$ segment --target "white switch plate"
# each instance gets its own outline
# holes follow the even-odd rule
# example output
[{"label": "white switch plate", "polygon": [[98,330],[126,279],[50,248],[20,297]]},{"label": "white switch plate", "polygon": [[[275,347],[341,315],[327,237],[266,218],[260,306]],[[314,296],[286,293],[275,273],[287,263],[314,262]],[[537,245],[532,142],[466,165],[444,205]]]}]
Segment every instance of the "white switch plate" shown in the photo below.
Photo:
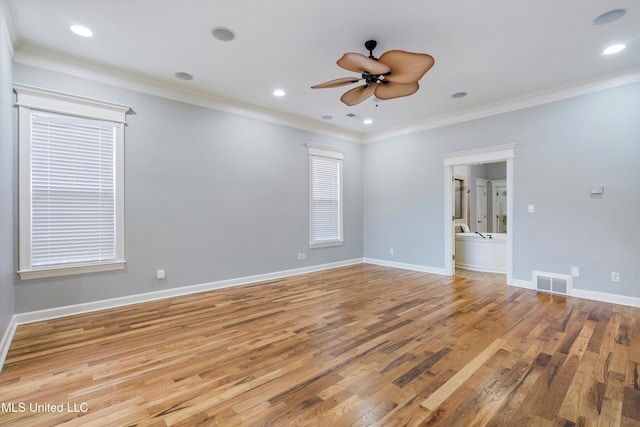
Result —
[{"label": "white switch plate", "polygon": [[528,207],[528,213],[533,213],[535,212],[535,208],[533,204],[529,204]]}]

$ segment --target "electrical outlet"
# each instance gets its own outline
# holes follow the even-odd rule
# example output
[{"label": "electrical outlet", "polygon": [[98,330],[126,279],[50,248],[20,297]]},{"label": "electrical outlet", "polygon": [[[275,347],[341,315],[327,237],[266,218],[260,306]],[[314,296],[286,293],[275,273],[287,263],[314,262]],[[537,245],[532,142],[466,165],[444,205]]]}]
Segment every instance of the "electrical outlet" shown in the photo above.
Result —
[{"label": "electrical outlet", "polygon": [[571,267],[571,276],[575,277],[579,277],[580,274],[579,267]]},{"label": "electrical outlet", "polygon": [[166,278],[166,274],[165,270],[158,270],[156,273],[156,278],[157,280],[161,280]]},{"label": "electrical outlet", "polygon": [[616,283],[620,282],[620,273],[618,272],[612,272],[611,275],[611,281]]},{"label": "electrical outlet", "polygon": [[389,254],[392,255],[394,254],[394,250],[393,248],[389,248]]},{"label": "electrical outlet", "polygon": [[305,260],[306,258],[306,253],[304,252],[299,252],[298,254],[298,258],[296,259],[301,260]]}]

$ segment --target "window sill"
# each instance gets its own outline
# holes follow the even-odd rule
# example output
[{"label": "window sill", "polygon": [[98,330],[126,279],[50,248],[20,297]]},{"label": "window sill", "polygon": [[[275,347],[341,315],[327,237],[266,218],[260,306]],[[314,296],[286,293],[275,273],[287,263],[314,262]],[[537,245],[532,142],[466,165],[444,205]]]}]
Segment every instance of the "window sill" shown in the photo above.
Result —
[{"label": "window sill", "polygon": [[126,261],[122,261],[116,261],[105,263],[95,264],[89,265],[71,266],[26,270],[17,271],[21,279],[22,280],[26,280],[46,278],[56,277],[80,274],[99,272],[118,270],[124,269]]},{"label": "window sill", "polygon": [[333,241],[317,242],[312,242],[309,244],[310,248],[319,248],[326,247],[341,246],[344,244],[344,240],[331,240]]}]

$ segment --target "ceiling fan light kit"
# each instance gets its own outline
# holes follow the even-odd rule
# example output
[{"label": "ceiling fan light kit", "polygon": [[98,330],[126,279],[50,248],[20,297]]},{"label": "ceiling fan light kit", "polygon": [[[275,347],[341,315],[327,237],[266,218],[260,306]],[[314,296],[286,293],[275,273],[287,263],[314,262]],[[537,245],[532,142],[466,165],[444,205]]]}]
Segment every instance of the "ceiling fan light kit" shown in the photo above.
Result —
[{"label": "ceiling fan light kit", "polygon": [[379,59],[374,57],[373,51],[378,43],[374,40],[365,41],[365,48],[370,51],[368,56],[352,52],[346,53],[336,62],[340,67],[360,74],[360,77],[347,77],[331,80],[327,82],[312,86],[313,89],[338,87],[363,81],[363,85],[349,90],[342,95],[341,101],[349,106],[355,105],[374,95],[378,100],[385,100],[412,95],[419,89],[418,81],[432,68],[435,62],[432,56],[427,54],[409,52],[401,50],[391,50],[381,55]]}]

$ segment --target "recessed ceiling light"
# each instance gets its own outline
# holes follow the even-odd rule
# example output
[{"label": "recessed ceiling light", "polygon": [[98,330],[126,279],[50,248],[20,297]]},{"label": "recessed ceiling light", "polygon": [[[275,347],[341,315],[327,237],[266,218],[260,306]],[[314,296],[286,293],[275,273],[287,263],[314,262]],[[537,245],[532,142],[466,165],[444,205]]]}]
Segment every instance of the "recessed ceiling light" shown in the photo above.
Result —
[{"label": "recessed ceiling light", "polygon": [[88,28],[80,25],[72,25],[71,27],[70,25],[70,30],[77,35],[84,37],[91,37],[93,36],[93,32]]},{"label": "recessed ceiling light", "polygon": [[221,41],[225,41],[225,42],[233,40],[235,38],[235,34],[231,29],[224,27],[214,27],[211,31],[213,37]]},{"label": "recessed ceiling light", "polygon": [[194,77],[190,74],[185,72],[178,72],[174,74],[175,77],[182,80],[192,80],[193,78]]},{"label": "recessed ceiling light", "polygon": [[606,48],[602,53],[606,55],[608,55],[620,52],[621,51],[627,47],[623,44],[616,44]]},{"label": "recessed ceiling light", "polygon": [[606,12],[594,19],[593,24],[596,25],[602,25],[610,23],[615,21],[619,19],[626,14],[626,9],[617,9]]},{"label": "recessed ceiling light", "polygon": [[277,89],[273,91],[273,95],[279,97],[281,97],[285,95],[287,93],[283,90],[281,89]]},{"label": "recessed ceiling light", "polygon": [[333,119],[333,116],[329,115],[324,115],[320,117],[324,120],[329,120]]},{"label": "recessed ceiling light", "polygon": [[451,95],[451,97],[455,99],[462,98],[468,95],[467,94],[466,92],[458,92]]},{"label": "recessed ceiling light", "polygon": [[373,123],[373,120],[371,119],[364,119],[363,122],[363,124],[368,125]]}]

